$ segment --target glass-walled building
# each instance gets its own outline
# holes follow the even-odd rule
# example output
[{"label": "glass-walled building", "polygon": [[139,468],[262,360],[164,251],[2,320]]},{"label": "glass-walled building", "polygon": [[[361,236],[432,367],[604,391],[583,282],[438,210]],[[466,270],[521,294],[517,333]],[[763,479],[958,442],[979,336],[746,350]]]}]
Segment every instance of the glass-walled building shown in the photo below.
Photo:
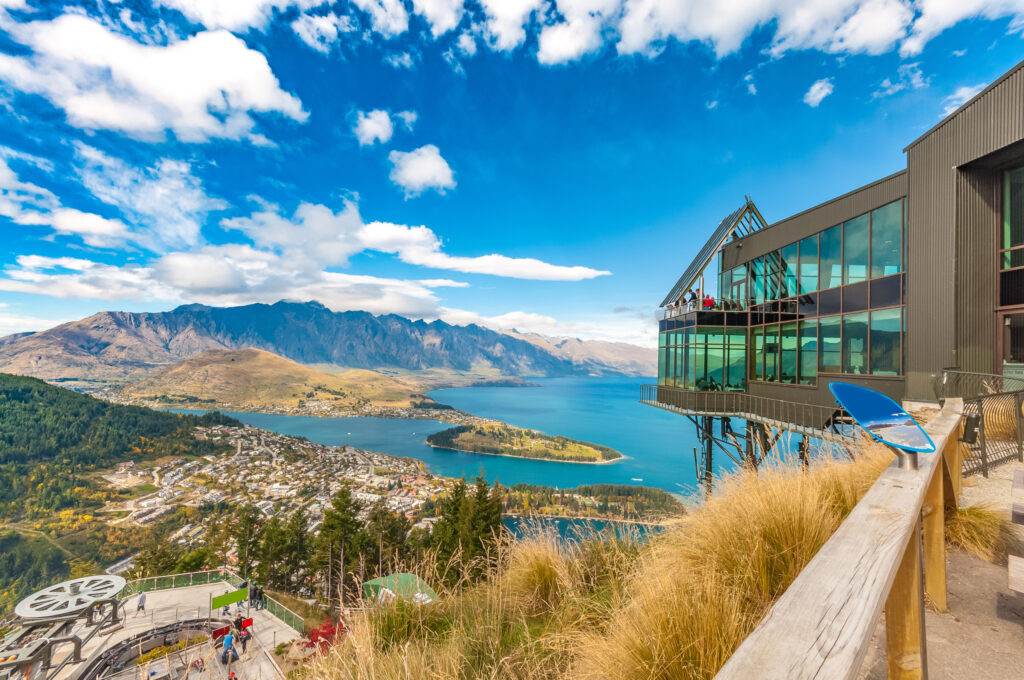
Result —
[{"label": "glass-walled building", "polygon": [[[1024,125],[1024,99],[1024,62],[905,148],[907,168],[785,219],[768,224],[750,199],[722,222],[662,303],[666,310],[659,329],[659,386],[701,392],[736,392],[821,406],[833,403],[826,385],[834,380],[860,383],[901,399],[933,400],[932,380],[946,367],[984,373],[1024,376]],[[697,303],[683,301],[690,289],[697,291]],[[716,277],[716,286],[705,286],[705,276]]]}]

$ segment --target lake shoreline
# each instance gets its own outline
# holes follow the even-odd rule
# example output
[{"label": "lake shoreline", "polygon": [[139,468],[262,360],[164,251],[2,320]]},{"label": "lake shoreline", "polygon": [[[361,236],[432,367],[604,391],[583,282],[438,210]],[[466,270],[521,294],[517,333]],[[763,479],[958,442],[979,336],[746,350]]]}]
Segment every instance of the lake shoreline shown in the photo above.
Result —
[{"label": "lake shoreline", "polygon": [[546,462],[591,465],[604,465],[617,463],[627,459],[628,457],[620,454],[620,457],[612,460],[592,461],[566,460],[549,458],[525,456],[517,455],[475,451],[436,445],[427,441],[426,445],[438,450],[451,451],[476,455],[484,455],[508,458]]},{"label": "lake shoreline", "polygon": [[632,520],[613,518],[579,516],[559,514],[535,514],[525,515],[520,513],[506,512],[502,513],[503,518],[514,518],[528,522],[531,520],[546,520],[559,519],[571,521],[601,522],[650,527],[664,528],[670,526],[678,520],[675,518],[667,520],[656,521],[646,520]]}]

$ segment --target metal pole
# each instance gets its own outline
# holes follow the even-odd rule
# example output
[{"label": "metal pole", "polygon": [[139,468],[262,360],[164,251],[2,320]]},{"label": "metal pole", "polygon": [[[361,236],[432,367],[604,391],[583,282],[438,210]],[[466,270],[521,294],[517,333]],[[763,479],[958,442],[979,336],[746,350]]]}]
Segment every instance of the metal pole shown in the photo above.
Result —
[{"label": "metal pole", "polygon": [[985,433],[984,399],[979,398],[977,403],[980,417],[979,422],[979,433],[982,467],[982,473],[984,478],[988,478],[988,466],[987,449]]}]

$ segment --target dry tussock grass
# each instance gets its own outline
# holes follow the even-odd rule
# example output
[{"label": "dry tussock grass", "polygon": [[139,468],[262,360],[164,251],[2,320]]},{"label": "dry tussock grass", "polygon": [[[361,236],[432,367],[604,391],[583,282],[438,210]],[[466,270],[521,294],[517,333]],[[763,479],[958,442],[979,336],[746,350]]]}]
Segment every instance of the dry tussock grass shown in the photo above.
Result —
[{"label": "dry tussock grass", "polygon": [[503,540],[488,563],[487,578],[478,584],[463,581],[440,592],[438,601],[426,608],[398,602],[368,611],[350,622],[351,634],[330,653],[307,666],[303,677],[328,680],[440,678],[446,680],[486,678],[516,680],[711,678],[848,513],[893,457],[882,447],[864,446],[857,462],[832,461],[812,466],[806,474],[789,462],[763,468],[757,475],[740,472],[719,482],[714,496],[683,517],[675,526],[646,543],[596,536],[568,546],[551,533],[538,532],[518,542]]}]

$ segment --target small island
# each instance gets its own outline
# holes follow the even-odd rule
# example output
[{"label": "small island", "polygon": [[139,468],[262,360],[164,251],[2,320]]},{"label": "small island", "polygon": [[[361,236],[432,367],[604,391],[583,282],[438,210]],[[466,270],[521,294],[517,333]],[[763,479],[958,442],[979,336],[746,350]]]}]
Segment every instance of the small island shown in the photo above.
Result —
[{"label": "small island", "polygon": [[518,428],[503,424],[482,424],[478,425],[461,425],[428,436],[426,440],[429,446],[466,452],[564,462],[599,464],[609,463],[624,458],[620,452],[605,446],[576,440],[561,436],[551,436],[532,430]]}]

